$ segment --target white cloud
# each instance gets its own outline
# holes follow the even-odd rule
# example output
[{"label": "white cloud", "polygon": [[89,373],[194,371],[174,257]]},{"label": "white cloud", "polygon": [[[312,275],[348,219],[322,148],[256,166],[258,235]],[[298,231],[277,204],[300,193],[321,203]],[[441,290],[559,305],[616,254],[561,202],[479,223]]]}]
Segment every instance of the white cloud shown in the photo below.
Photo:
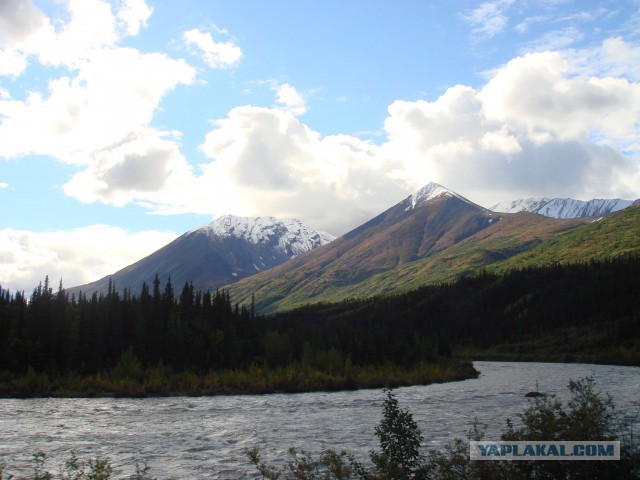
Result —
[{"label": "white cloud", "polygon": [[236,65],[242,59],[242,52],[240,48],[231,41],[223,42],[215,42],[210,32],[204,32],[198,29],[191,29],[183,33],[184,40],[187,46],[191,47],[196,46],[203,59],[211,68],[228,68]]},{"label": "white cloud", "polygon": [[473,26],[473,33],[475,37],[482,38],[491,38],[501,33],[506,29],[509,20],[505,13],[508,8],[513,4],[514,0],[494,0],[483,3],[469,12],[462,15],[462,18]]},{"label": "white cloud", "polygon": [[499,130],[487,131],[482,137],[480,141],[482,148],[488,151],[494,151],[509,156],[522,152],[522,147],[516,137],[512,134],[507,126],[503,125]]},{"label": "white cloud", "polygon": [[122,6],[118,12],[117,17],[120,28],[129,36],[133,36],[137,35],[142,27],[146,27],[148,20],[152,13],[152,8],[148,6],[144,0],[122,0]]},{"label": "white cloud", "polygon": [[9,288],[13,291],[24,290],[27,296],[48,274],[53,287],[57,286],[58,281],[62,278],[64,286],[71,287],[90,282],[119,270],[160,248],[176,238],[176,234],[171,232],[149,231],[130,233],[118,227],[103,225],[93,225],[68,231],[34,232],[21,230],[7,229],[0,230],[0,284],[5,288]]},{"label": "white cloud", "polygon": [[402,198],[405,186],[387,178],[377,155],[379,149],[375,145],[347,135],[339,135],[323,137],[298,120],[290,111],[246,106],[233,109],[226,118],[218,121],[201,148],[213,161],[203,167],[203,176],[197,180],[202,197],[209,191],[214,198],[198,204],[206,205],[217,213],[238,212],[249,215],[264,214],[301,218],[318,228],[323,228],[341,234],[356,221],[365,221],[372,212],[388,207],[388,198]]},{"label": "white cloud", "polygon": [[[623,77],[585,75],[584,67],[576,58],[608,58],[605,52],[612,49],[626,59],[623,46],[606,44],[598,54],[543,52],[521,56],[496,69],[482,89],[461,85],[452,87],[434,101],[397,101],[390,105],[384,127],[386,138],[379,145],[348,135],[323,136],[296,117],[284,92],[282,98],[283,109],[246,106],[233,108],[226,117],[215,121],[200,149],[211,160],[192,172],[169,140],[138,140],[140,151],[127,143],[100,154],[99,161],[66,185],[79,198],[122,204],[134,201],[159,214],[183,213],[293,216],[338,235],[377,214],[429,181],[439,182],[486,206],[501,200],[523,196],[626,197],[639,197],[640,172],[637,139],[640,114],[640,84]],[[156,175],[144,178],[134,172],[143,172],[152,164],[157,166]]]},{"label": "white cloud", "polygon": [[4,182],[0,182],[0,189],[5,189],[9,187],[9,184]]},{"label": "white cloud", "polygon": [[29,0],[4,0],[0,5],[0,46],[4,47],[14,45],[23,42],[46,25],[48,22],[46,16],[39,10],[33,6]]},{"label": "white cloud", "polygon": [[[133,48],[100,49],[93,53],[92,60],[83,64],[73,76],[64,76],[50,81],[48,93],[31,92],[25,100],[0,99],[0,117],[4,118],[0,126],[0,156],[11,157],[33,154],[52,155],[68,163],[86,163],[93,152],[118,142],[149,123],[162,97],[176,85],[193,83],[196,71],[182,60],[174,60],[161,53],[141,53]],[[38,142],[33,142],[32,138],[38,138]]]},{"label": "white cloud", "polygon": [[52,66],[59,67],[48,81],[48,91],[31,90],[22,97],[4,95],[0,96],[0,156],[8,158],[36,154],[49,155],[68,163],[89,164],[100,159],[100,152],[137,135],[140,130],[147,130],[163,97],[177,85],[194,83],[196,71],[182,59],[175,60],[162,53],[143,53],[135,49],[117,46],[119,41],[128,36],[137,34],[146,24],[153,10],[143,0],[119,0],[111,3],[103,0],[70,0],[64,4],[68,14],[67,20],[51,20],[27,1],[9,0],[8,9],[10,22],[0,23],[0,32],[6,40],[0,55],[1,73],[20,75],[31,61],[37,61],[44,67]]},{"label": "white cloud", "polygon": [[[639,195],[640,167],[637,143],[640,114],[640,84],[626,78],[584,75],[582,67],[573,62],[577,52],[541,52],[514,59],[495,71],[485,86],[479,90],[461,86],[452,87],[435,102],[396,102],[390,106],[385,128],[390,142],[383,146],[387,154],[404,159],[404,167],[394,173],[408,182],[413,177],[438,181],[485,205],[498,195],[505,199],[529,195],[571,195],[581,198],[617,196],[635,198]],[[588,57],[606,56],[605,51]]]},{"label": "white cloud", "polygon": [[292,86],[288,83],[284,83],[275,87],[276,95],[276,102],[285,109],[296,115],[301,115],[308,111],[304,97]]},{"label": "white cloud", "polygon": [[530,42],[520,49],[523,53],[530,52],[536,52],[562,50],[567,48],[584,39],[584,33],[577,28],[572,26],[548,32],[543,35],[532,42]]},{"label": "white cloud", "polygon": [[542,142],[548,141],[552,138],[563,140],[580,139],[596,133],[613,140],[621,140],[637,132],[637,121],[640,114],[640,85],[623,78],[573,76],[574,69],[566,57],[557,52],[541,52],[514,59],[498,71],[482,90],[483,111],[488,119],[504,122],[526,132],[531,139]]},{"label": "white cloud", "polygon": [[94,153],[89,167],[74,176],[64,187],[65,193],[87,203],[98,201],[117,206],[122,206],[140,197],[147,199],[157,193],[173,187],[182,178],[191,179],[191,169],[174,140],[165,138],[167,136],[152,130],[145,130],[131,135],[122,142]]},{"label": "white cloud", "polygon": [[612,77],[627,78],[633,81],[640,81],[640,45],[628,42],[621,37],[614,37],[605,40],[600,47],[590,49],[571,51],[570,55],[573,63],[581,74],[596,77]]}]

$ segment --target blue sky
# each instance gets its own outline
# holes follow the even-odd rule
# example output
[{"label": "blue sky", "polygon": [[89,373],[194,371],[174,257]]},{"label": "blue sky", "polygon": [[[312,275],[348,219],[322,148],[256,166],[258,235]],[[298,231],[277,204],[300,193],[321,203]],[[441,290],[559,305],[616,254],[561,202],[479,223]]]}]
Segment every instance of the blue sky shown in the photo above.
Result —
[{"label": "blue sky", "polygon": [[219,214],[291,216],[339,236],[434,180],[487,207],[501,201],[533,196],[634,199],[640,197],[639,131],[640,116],[640,1],[570,0],[408,1],[283,1],[5,0],[0,6],[0,254],[0,286],[30,291],[45,275],[71,286],[91,281],[122,268]]}]

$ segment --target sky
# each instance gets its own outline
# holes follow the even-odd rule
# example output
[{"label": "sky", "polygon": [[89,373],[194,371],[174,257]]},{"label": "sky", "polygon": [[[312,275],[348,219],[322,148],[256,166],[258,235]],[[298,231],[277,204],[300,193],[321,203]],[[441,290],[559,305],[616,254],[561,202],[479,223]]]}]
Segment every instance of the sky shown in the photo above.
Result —
[{"label": "sky", "polygon": [[0,286],[29,293],[47,274],[54,285],[77,286],[110,274],[148,255],[185,232],[225,214],[297,218],[315,228],[340,236],[390,207],[429,182],[437,182],[484,206],[525,197],[616,198],[640,198],[640,0],[399,0],[395,1],[205,0],[1,0],[0,13]]}]

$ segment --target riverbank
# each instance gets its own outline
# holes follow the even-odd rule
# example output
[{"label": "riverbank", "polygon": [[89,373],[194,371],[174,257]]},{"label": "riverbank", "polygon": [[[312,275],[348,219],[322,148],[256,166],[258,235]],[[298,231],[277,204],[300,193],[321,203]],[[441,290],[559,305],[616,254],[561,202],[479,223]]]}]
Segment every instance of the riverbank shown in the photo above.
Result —
[{"label": "riverbank", "polygon": [[54,375],[44,372],[38,372],[31,368],[22,376],[9,372],[0,372],[0,398],[27,398],[50,397],[62,398],[129,397],[134,398],[180,396],[203,396],[248,394],[293,393],[369,389],[415,385],[424,385],[476,378],[479,373],[468,359],[433,363],[420,363],[408,368],[391,364],[363,366],[355,366],[347,362],[341,367],[331,370],[320,370],[295,364],[279,368],[270,368],[262,366],[253,366],[247,369],[228,369],[200,374],[193,372],[175,372],[163,365],[141,370],[134,374],[128,372],[124,375],[116,370],[100,372],[93,375],[82,375],[71,373],[64,375]]},{"label": "riverbank", "polygon": [[[260,477],[247,459],[246,450],[256,446],[261,446],[266,461],[271,463],[285,456],[287,447],[303,448],[316,457],[327,447],[348,451],[361,461],[368,459],[370,450],[376,448],[375,427],[380,422],[381,406],[385,396],[380,389],[292,394],[154,398],[0,399],[3,441],[0,446],[0,458],[8,464],[16,478],[28,478],[33,471],[33,454],[39,450],[47,453],[49,469],[55,473],[68,459],[72,450],[81,458],[110,458],[115,469],[114,478],[127,478],[135,473],[134,464],[148,462],[153,478],[214,478],[231,480]],[[395,391],[402,407],[410,410],[425,436],[425,448],[442,448],[455,437],[465,438],[475,418],[488,425],[487,439],[498,439],[506,418],[516,418],[531,402],[524,394],[536,388],[566,401],[568,380],[593,376],[598,391],[611,393],[622,416],[636,411],[637,387],[640,377],[640,368],[576,364],[492,362],[474,362],[474,367],[481,372],[477,379],[400,388]]]},{"label": "riverbank", "polygon": [[513,339],[484,348],[471,344],[453,346],[453,353],[454,357],[465,360],[510,361],[573,363],[584,363],[606,365],[640,366],[640,350],[637,338],[630,336],[623,342],[613,342],[612,337],[624,338],[624,334],[619,331],[614,323],[606,325],[586,325],[578,327],[560,328],[545,332],[515,336]]}]

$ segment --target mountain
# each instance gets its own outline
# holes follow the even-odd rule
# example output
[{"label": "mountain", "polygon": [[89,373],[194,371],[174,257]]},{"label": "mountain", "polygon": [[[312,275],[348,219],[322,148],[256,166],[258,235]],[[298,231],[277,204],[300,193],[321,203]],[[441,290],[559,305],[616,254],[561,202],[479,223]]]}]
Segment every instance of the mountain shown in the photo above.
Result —
[{"label": "mountain", "polygon": [[192,281],[195,289],[204,291],[232,283],[243,278],[273,267],[310,250],[331,242],[335,237],[327,233],[317,231],[297,220],[281,220],[271,217],[249,218],[225,215],[199,228],[186,233],[164,247],[135,263],[113,274],[91,283],[69,289],[70,293],[81,291],[87,294],[107,292],[110,280],[118,291],[128,288],[135,294],[139,293],[143,283],[150,284],[157,273],[163,284],[169,276],[175,288]]},{"label": "mountain", "polygon": [[[324,301],[345,298],[351,288],[366,284],[370,279],[446,250],[498,222],[500,215],[490,211],[435,183],[430,183],[417,192],[366,223],[328,244],[271,269],[229,287],[233,298],[238,301],[243,301],[255,294],[257,308],[268,311],[320,300]],[[368,291],[360,291],[359,296],[368,295]]]},{"label": "mountain", "polygon": [[588,201],[584,201],[567,198],[528,198],[526,199],[520,199],[510,202],[502,202],[492,206],[490,210],[497,212],[510,213],[525,211],[555,218],[580,218],[606,214],[618,211],[628,207],[637,202],[629,200],[618,199],[593,199]]},{"label": "mountain", "polygon": [[627,255],[640,256],[640,204],[637,204],[595,221],[589,221],[576,228],[560,233],[533,247],[496,263],[492,269],[498,272],[527,267],[534,267],[542,265],[582,263]]},{"label": "mountain", "polygon": [[426,284],[449,282],[467,274],[474,274],[482,270],[497,271],[545,264],[581,262],[629,253],[640,254],[640,206],[627,208],[594,221],[593,217],[558,219],[524,211],[513,213],[498,213],[483,208],[440,185],[430,184],[368,222],[327,245],[297,257],[293,260],[229,286],[234,301],[245,302],[254,297],[257,310],[266,313],[285,310],[312,303],[341,301],[345,299],[404,292]]}]

